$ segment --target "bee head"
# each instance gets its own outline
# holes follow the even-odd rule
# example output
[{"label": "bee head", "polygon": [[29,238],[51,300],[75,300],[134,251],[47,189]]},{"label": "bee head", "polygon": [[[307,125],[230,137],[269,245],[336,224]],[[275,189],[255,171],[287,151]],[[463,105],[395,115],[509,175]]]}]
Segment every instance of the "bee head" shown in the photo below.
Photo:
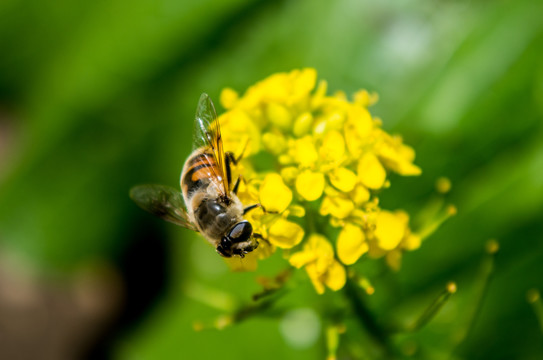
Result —
[{"label": "bee head", "polygon": [[252,252],[258,246],[258,242],[252,239],[251,237],[253,230],[252,226],[248,221],[244,220],[235,224],[222,239],[216,250],[222,257],[230,257],[234,255],[238,255],[243,258],[246,253]]}]

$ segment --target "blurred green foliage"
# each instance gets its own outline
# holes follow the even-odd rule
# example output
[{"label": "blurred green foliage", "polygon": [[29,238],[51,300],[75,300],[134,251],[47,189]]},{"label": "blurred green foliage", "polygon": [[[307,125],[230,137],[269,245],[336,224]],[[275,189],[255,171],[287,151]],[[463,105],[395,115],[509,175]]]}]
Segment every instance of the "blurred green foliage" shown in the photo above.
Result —
[{"label": "blurred green foliage", "polygon": [[[326,357],[323,341],[303,349],[292,349],[281,335],[277,319],[254,318],[223,331],[193,332],[192,321],[212,319],[220,314],[189,295],[193,282],[225,291],[246,300],[257,290],[253,274],[228,274],[218,256],[191,233],[147,218],[128,198],[128,189],[137,183],[152,182],[175,186],[185,157],[190,153],[193,114],[199,96],[204,90],[217,100],[221,89],[229,85],[240,92],[271,73],[309,66],[315,67],[331,89],[351,93],[362,87],[381,94],[373,113],[383,118],[385,129],[399,133],[415,148],[422,177],[392,180],[392,187],[381,195],[385,208],[405,208],[414,214],[428,201],[438,176],[450,177],[454,186],[448,200],[459,208],[458,215],[448,222],[417,251],[405,255],[401,272],[377,277],[379,264],[364,264],[377,290],[368,305],[379,314],[419,314],[449,279],[457,281],[458,291],[436,319],[414,338],[429,345],[416,355],[432,359],[454,357],[476,359],[542,358],[542,334],[536,317],[524,297],[529,288],[543,288],[543,20],[542,1],[354,1],[267,1],[245,0],[224,1],[124,0],[84,2],[59,0],[52,2],[9,0],[0,3],[0,140],[0,248],[19,253],[46,272],[67,272],[96,258],[117,262],[134,239],[137,222],[168,230],[171,278],[166,296],[114,344],[116,357],[123,359],[232,358],[290,359]],[[497,238],[501,246],[494,265],[494,272],[471,331],[459,347],[453,346],[468,326],[470,312],[474,311],[482,284],[478,279],[486,242],[490,238]],[[312,288],[301,287],[281,301],[283,308],[317,306]],[[277,257],[262,265],[262,273],[272,275],[283,267]],[[349,328],[343,339],[363,343],[363,335]],[[343,354],[358,354],[355,348]],[[156,246],[150,238],[146,246]]]}]

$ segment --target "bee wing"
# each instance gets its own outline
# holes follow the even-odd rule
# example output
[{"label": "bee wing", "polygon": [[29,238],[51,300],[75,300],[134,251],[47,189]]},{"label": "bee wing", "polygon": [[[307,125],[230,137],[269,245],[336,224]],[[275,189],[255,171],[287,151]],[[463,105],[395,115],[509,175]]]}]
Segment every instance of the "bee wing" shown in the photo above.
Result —
[{"label": "bee wing", "polygon": [[215,174],[215,178],[209,179],[215,182],[221,194],[227,196],[231,191],[226,174],[226,162],[221,135],[220,126],[213,103],[207,94],[203,93],[200,98],[197,109],[195,119],[195,128],[193,146],[193,150],[201,148],[210,148],[217,166],[212,168],[214,172],[220,172]]},{"label": "bee wing", "polygon": [[184,205],[184,201],[180,192],[174,188],[162,185],[141,185],[133,187],[130,191],[130,197],[138,206],[147,211],[177,225],[196,231],[198,231],[194,225],[190,222]]}]

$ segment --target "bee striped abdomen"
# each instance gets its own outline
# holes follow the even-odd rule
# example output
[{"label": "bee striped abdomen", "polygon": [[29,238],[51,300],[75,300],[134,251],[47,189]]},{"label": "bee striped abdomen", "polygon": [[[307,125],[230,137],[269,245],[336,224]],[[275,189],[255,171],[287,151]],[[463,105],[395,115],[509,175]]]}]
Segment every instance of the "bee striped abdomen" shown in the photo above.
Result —
[{"label": "bee striped abdomen", "polygon": [[190,194],[199,189],[205,187],[209,184],[209,180],[218,171],[216,162],[215,161],[213,155],[205,152],[201,152],[194,155],[187,161],[186,168],[181,181],[183,192],[185,194]]}]

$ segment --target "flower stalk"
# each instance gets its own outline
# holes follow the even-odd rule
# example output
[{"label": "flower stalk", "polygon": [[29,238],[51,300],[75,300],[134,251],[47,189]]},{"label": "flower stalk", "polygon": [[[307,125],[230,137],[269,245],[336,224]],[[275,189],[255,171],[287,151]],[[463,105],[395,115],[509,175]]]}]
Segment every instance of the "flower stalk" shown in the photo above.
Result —
[{"label": "flower stalk", "polygon": [[337,352],[339,347],[340,339],[340,335],[345,332],[345,327],[340,324],[334,324],[326,327],[325,338],[326,336],[326,345],[328,354],[326,360],[337,360]]},{"label": "flower stalk", "polygon": [[459,345],[458,354],[463,352],[462,344],[471,333],[478,317],[483,303],[487,293],[488,289],[494,270],[495,257],[499,250],[499,243],[494,239],[490,239],[485,246],[485,254],[482,260],[477,278],[478,285],[477,287],[478,291],[476,294],[471,311],[469,311],[469,317],[468,322],[465,328],[460,334],[457,341]]},{"label": "flower stalk", "polygon": [[406,328],[405,331],[411,332],[415,332],[421,329],[429,322],[434,318],[441,309],[447,302],[451,295],[455,293],[457,289],[456,283],[450,281],[434,301],[431,303],[419,317],[419,318]]},{"label": "flower stalk", "polygon": [[367,306],[359,287],[352,279],[348,279],[344,290],[344,294],[350,304],[356,319],[361,328],[368,336],[375,348],[376,352],[385,358],[391,358],[395,351],[391,345],[390,340],[388,335],[381,325],[377,321],[373,314]]},{"label": "flower stalk", "polygon": [[538,321],[542,333],[543,335],[543,303],[541,299],[540,292],[536,289],[530,289],[527,293],[526,297],[528,302],[532,307]]}]

